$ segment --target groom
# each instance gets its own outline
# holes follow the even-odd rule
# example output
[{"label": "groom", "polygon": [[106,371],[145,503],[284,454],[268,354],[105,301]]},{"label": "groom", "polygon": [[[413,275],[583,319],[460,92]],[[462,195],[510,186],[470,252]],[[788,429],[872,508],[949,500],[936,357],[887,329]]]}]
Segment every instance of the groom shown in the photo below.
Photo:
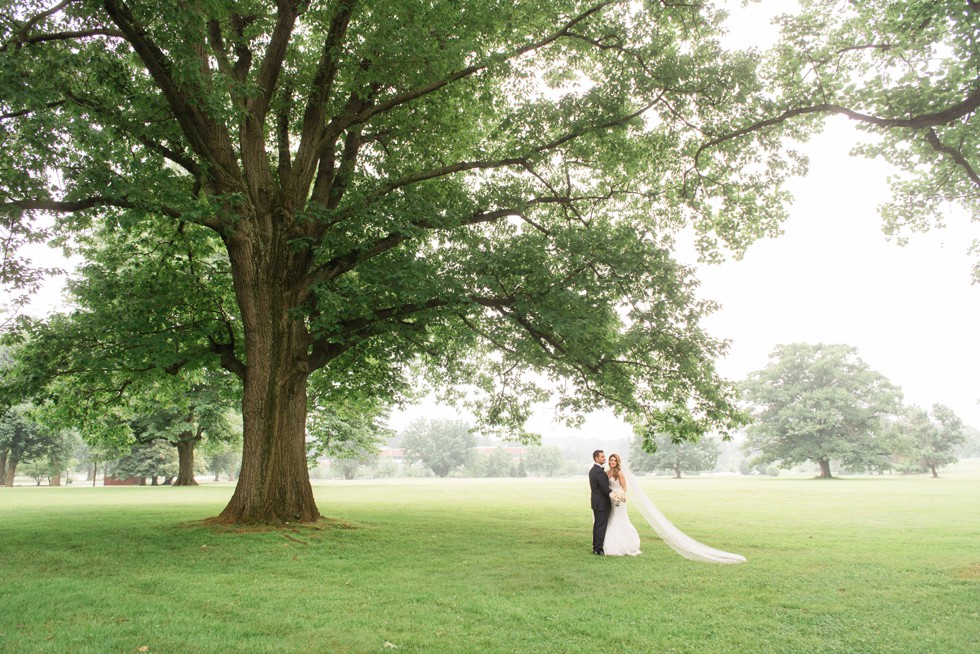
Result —
[{"label": "groom", "polygon": [[609,479],[603,468],[606,458],[603,450],[596,450],[593,454],[594,465],[589,472],[591,491],[591,502],[594,518],[592,553],[599,555],[604,555],[603,544],[611,507]]}]

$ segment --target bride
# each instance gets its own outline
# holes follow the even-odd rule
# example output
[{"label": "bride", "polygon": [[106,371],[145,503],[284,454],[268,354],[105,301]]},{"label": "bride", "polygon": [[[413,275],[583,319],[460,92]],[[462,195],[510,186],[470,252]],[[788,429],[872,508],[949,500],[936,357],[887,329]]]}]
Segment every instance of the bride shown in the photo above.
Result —
[{"label": "bride", "polygon": [[620,456],[614,453],[609,456],[608,463],[609,468],[607,472],[611,493],[612,507],[603,544],[603,551],[606,556],[620,556],[624,555],[635,556],[641,553],[640,548],[640,538],[638,532],[632,524],[627,513],[626,500],[627,482],[621,468]]},{"label": "bride", "polygon": [[703,544],[684,534],[663,515],[643,491],[632,474],[622,469],[620,455],[610,454],[608,474],[613,505],[606,532],[603,548],[605,555],[626,555],[635,556],[640,554],[640,539],[637,531],[630,521],[627,513],[626,500],[626,492],[628,488],[633,489],[632,497],[636,500],[634,503],[642,515],[664,541],[679,554],[691,560],[726,564],[741,563],[747,561],[744,556],[716,549]]}]

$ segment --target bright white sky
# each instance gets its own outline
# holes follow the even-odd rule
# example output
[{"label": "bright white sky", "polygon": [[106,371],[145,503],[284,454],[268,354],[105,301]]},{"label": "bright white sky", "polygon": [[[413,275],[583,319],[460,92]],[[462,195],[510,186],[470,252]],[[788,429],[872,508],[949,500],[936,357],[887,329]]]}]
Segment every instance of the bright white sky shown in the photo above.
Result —
[{"label": "bright white sky", "polygon": [[877,209],[887,196],[887,167],[881,162],[847,156],[855,132],[846,120],[836,120],[808,149],[811,156],[811,174],[790,184],[795,200],[782,237],[754,244],[742,261],[699,267],[703,296],[720,302],[724,307],[704,323],[710,334],[733,340],[730,352],[719,368],[726,376],[736,379],[765,366],[773,346],[784,342],[845,343],[856,347],[865,361],[903,389],[907,402],[929,407],[937,401],[953,408],[969,425],[980,426],[980,337],[980,286],[971,284],[971,260],[966,251],[980,231],[965,215],[951,217],[949,228],[912,236],[909,246],[901,247],[885,239]]},{"label": "bright white sky", "polygon": [[[950,406],[968,425],[980,426],[980,285],[971,285],[969,243],[980,236],[980,229],[965,216],[953,216],[947,229],[914,235],[906,248],[885,240],[876,208],[887,198],[887,167],[881,162],[848,156],[856,134],[846,119],[832,121],[825,132],[806,147],[811,157],[810,175],[789,185],[796,199],[782,237],[755,243],[743,259],[716,266],[699,266],[703,297],[722,303],[722,308],[704,322],[709,334],[732,341],[729,355],[718,364],[723,376],[736,380],[766,366],[774,345],[794,342],[845,343],[856,347],[864,361],[903,389],[907,401],[927,408],[937,402]],[[534,417],[530,428],[549,437],[569,433],[595,434],[597,442],[628,437],[630,429],[607,414],[595,414],[580,431],[553,425],[546,409]],[[741,34],[758,44],[766,28],[765,8],[782,3],[766,2],[742,14]],[[453,416],[455,411],[428,403],[393,415],[392,426],[399,430],[415,417]],[[38,305],[56,305],[57,289],[49,289]],[[691,253],[677,253],[681,259],[693,263]]]}]

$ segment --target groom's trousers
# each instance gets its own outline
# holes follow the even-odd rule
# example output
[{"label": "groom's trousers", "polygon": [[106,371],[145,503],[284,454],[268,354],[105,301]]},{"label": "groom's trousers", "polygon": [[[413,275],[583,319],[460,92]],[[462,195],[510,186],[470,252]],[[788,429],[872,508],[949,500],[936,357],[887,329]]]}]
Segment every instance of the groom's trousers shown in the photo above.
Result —
[{"label": "groom's trousers", "polygon": [[592,549],[596,552],[601,552],[603,548],[604,539],[610,514],[610,510],[601,510],[593,509],[594,518],[593,537],[593,544]]}]

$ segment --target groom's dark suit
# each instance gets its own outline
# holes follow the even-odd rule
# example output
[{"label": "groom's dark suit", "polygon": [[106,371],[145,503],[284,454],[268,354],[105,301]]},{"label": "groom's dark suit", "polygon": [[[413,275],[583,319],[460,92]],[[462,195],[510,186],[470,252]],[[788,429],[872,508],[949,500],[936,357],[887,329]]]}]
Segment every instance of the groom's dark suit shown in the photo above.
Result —
[{"label": "groom's dark suit", "polygon": [[594,553],[603,553],[603,544],[608,521],[611,510],[610,488],[608,476],[600,464],[595,464],[589,473],[591,492],[591,504],[594,516],[593,539],[593,544],[592,548]]}]

